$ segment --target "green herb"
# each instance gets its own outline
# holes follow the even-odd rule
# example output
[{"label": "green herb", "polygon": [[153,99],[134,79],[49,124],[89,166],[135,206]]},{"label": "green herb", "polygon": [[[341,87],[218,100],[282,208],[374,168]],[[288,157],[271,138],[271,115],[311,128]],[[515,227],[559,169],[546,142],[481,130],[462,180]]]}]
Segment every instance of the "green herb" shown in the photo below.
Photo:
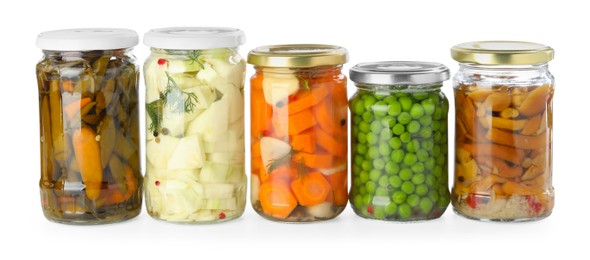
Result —
[{"label": "green herb", "polygon": [[300,81],[300,87],[301,87],[306,90],[311,90],[309,83],[309,80],[305,78],[302,76],[297,76],[297,77]]},{"label": "green herb", "polygon": [[178,113],[192,113],[194,110],[198,101],[196,94],[184,91],[180,89],[172,77],[166,72],[167,80],[168,78],[166,89],[160,93],[160,98],[146,105],[146,112],[152,121],[148,127],[150,132],[151,131],[161,132],[161,125],[163,118],[163,107],[168,106],[171,112]]},{"label": "green herb", "polygon": [[188,57],[191,61],[191,65],[196,63],[202,68],[200,69],[204,69],[204,64],[200,57],[201,53],[201,50],[191,50],[193,51],[189,51]]}]

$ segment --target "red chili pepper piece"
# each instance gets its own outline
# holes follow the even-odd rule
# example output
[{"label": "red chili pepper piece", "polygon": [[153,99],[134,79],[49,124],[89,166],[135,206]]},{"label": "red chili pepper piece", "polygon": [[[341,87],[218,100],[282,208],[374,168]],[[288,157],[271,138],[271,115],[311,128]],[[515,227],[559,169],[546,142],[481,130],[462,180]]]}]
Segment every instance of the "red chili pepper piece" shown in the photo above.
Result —
[{"label": "red chili pepper piece", "polygon": [[159,186],[160,185],[160,181],[156,180],[155,183],[156,186]]},{"label": "red chili pepper piece", "polygon": [[226,217],[225,213],[221,212],[219,215],[219,219],[225,219]]},{"label": "red chili pepper piece", "polygon": [[470,193],[467,199],[467,204],[468,202],[469,207],[474,208],[478,207],[477,206],[477,199],[475,195],[475,194]]},{"label": "red chili pepper piece", "polygon": [[367,211],[369,214],[373,214],[374,210],[373,206],[369,206],[367,209]]},{"label": "red chili pepper piece", "polygon": [[160,65],[164,65],[168,62],[166,61],[168,60],[162,58],[158,59],[157,63]]}]

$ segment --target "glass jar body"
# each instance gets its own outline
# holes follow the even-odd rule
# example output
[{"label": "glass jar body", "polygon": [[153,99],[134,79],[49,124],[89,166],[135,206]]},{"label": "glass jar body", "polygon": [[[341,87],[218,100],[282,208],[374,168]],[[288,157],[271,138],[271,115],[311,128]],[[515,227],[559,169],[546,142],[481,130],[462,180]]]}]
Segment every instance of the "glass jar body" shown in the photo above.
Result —
[{"label": "glass jar body", "polygon": [[152,55],[145,61],[146,103],[146,205],[149,215],[160,220],[187,223],[214,223],[227,221],[237,218],[243,214],[246,198],[246,177],[244,167],[244,107],[243,88],[245,73],[245,62],[239,54],[237,48],[221,48],[202,50],[174,50],[152,49]]},{"label": "glass jar body", "polygon": [[460,64],[461,68],[454,78],[454,83],[456,106],[455,178],[452,196],[453,209],[461,215],[474,219],[502,221],[524,221],[544,218],[551,214],[554,202],[554,193],[551,181],[552,171],[552,103],[554,79],[548,70],[547,64],[511,66],[498,65],[488,66],[469,64]]},{"label": "glass jar body", "polygon": [[347,103],[346,78],[341,72],[341,65],[304,68],[275,68],[255,67],[257,73],[251,77],[251,145],[252,157],[251,180],[251,202],[256,212],[268,219],[281,222],[307,222],[331,219],[340,214],[346,206],[348,198],[347,183],[348,179],[347,168]]},{"label": "glass jar body", "polygon": [[448,185],[448,142],[447,127],[448,101],[440,89],[443,83],[421,85],[357,85],[360,90],[350,99],[350,107],[352,118],[352,178],[350,199],[355,213],[364,218],[393,221],[415,221],[432,219],[440,217],[446,209],[450,200]]},{"label": "glass jar body", "polygon": [[140,165],[138,100],[138,67],[130,49],[100,51],[44,51],[44,57],[37,65],[41,134],[41,178],[40,182],[42,206],[45,216],[51,221],[76,224],[95,224],[115,222],[135,217],[141,211],[142,179]]}]

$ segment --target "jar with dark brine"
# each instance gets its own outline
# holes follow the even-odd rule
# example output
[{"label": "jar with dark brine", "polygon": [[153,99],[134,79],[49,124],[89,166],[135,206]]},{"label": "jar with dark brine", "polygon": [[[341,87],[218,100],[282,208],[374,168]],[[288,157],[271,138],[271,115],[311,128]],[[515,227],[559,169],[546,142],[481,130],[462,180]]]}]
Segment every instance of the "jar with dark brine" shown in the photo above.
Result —
[{"label": "jar with dark brine", "polygon": [[259,47],[249,53],[248,62],[255,66],[256,72],[251,78],[251,149],[252,153],[251,184],[251,202],[257,213],[268,219],[283,222],[306,222],[332,219],[343,211],[347,203],[347,103],[346,78],[341,72],[342,65],[347,61],[347,52],[344,48],[328,45],[277,45]]},{"label": "jar with dark brine", "polygon": [[40,33],[37,39],[37,46],[43,50],[44,57],[37,65],[41,135],[41,201],[44,214],[50,220],[63,223],[84,224],[96,224],[120,221],[135,217],[140,212],[142,200],[141,194],[142,180],[140,166],[138,96],[137,89],[139,70],[131,50],[138,42],[138,36],[134,31],[123,29],[73,29]]},{"label": "jar with dark brine", "polygon": [[352,118],[352,179],[350,199],[355,213],[363,218],[393,221],[415,221],[432,219],[440,217],[446,209],[450,200],[448,184],[448,149],[447,118],[449,106],[447,99],[441,90],[444,81],[449,78],[449,71],[447,67],[439,63],[403,61],[387,61],[358,64],[350,70],[350,79],[356,83],[358,90],[349,102]]},{"label": "jar with dark brine", "polygon": [[544,218],[550,215],[554,204],[554,193],[551,180],[552,172],[552,121],[553,111],[552,104],[554,79],[548,69],[547,62],[553,59],[553,49],[544,45],[525,42],[490,41],[488,42],[469,42],[454,46],[451,51],[453,58],[460,63],[460,68],[453,80],[456,104],[456,126],[455,179],[452,195],[453,209],[459,214],[473,219],[503,221],[524,221]]}]

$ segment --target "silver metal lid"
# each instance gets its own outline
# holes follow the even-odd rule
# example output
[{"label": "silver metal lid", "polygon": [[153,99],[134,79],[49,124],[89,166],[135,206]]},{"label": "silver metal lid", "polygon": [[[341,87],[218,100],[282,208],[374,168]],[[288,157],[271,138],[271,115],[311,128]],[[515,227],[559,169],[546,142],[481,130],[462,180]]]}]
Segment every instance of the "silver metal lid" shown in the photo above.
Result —
[{"label": "silver metal lid", "polygon": [[450,75],[449,69],[444,64],[430,62],[408,61],[384,61],[378,62],[361,63],[356,65],[350,69],[350,79],[354,82],[360,84],[388,85],[405,84],[425,84],[441,82],[449,79]]}]

